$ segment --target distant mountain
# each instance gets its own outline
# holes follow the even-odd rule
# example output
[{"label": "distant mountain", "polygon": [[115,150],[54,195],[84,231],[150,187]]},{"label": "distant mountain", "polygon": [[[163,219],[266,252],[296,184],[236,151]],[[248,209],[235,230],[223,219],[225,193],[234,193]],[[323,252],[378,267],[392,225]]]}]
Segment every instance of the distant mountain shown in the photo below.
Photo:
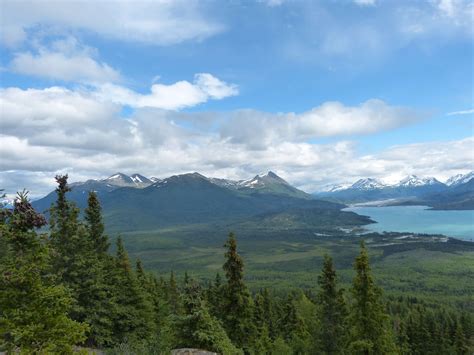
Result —
[{"label": "distant mountain", "polygon": [[474,171],[472,171],[466,174],[458,174],[448,179],[445,184],[448,186],[452,186],[452,187],[463,184],[467,183],[474,178]]},{"label": "distant mountain", "polygon": [[352,185],[349,187],[352,189],[364,190],[364,191],[368,190],[372,190],[381,189],[387,186],[384,183],[377,179],[371,178],[367,178],[365,179],[361,179],[357,181]]},{"label": "distant mountain", "polygon": [[[101,199],[110,192],[122,187],[143,188],[152,184],[153,182],[147,178],[139,174],[134,174],[130,176],[122,173],[116,173],[106,178],[97,180],[91,179],[84,182],[76,182],[69,184],[72,190],[69,195],[69,198],[75,202],[79,208],[83,209],[87,204],[88,191],[95,191]],[[46,211],[56,199],[56,193],[53,191],[44,197],[35,201],[34,202],[34,206],[40,211]]]},{"label": "distant mountain", "polygon": [[[89,180],[85,182],[71,184],[72,191],[68,195],[81,209],[86,206],[88,192],[92,190],[97,192],[101,201],[107,226],[117,230],[138,230],[192,224],[229,222],[267,213],[281,213],[289,209],[297,210],[332,211],[325,219],[327,223],[340,221],[331,217],[340,215],[343,204],[313,199],[310,195],[292,186],[273,172],[254,176],[248,180],[235,181],[222,179],[209,178],[197,173],[176,175],[163,179],[150,179],[138,174],[130,176],[118,173],[104,180]],[[53,192],[32,204],[41,211],[47,210],[56,199],[55,193]],[[366,219],[360,217],[359,224],[367,223]]]},{"label": "distant mountain", "polygon": [[283,179],[271,171],[267,172],[269,173],[257,175],[249,180],[240,181],[235,187],[240,191],[248,193],[261,193],[270,194],[283,195],[301,198],[310,199],[311,195],[296,188],[292,186],[287,182]]},{"label": "distant mountain", "polygon": [[436,185],[441,186],[444,184],[440,182],[435,178],[434,177],[422,178],[417,177],[419,176],[414,175],[410,175],[400,181],[398,184],[394,185],[394,187],[405,187],[410,188],[426,186],[432,186]]},{"label": "distant mountain", "polygon": [[472,172],[466,175],[472,177],[469,179],[462,179],[457,183],[451,184],[449,188],[444,193],[434,194],[424,196],[424,200],[428,202],[427,204],[435,209],[446,210],[474,210],[474,175]]},{"label": "distant mountain", "polygon": [[136,173],[130,176],[122,173],[117,173],[105,179],[98,181],[118,187],[135,187],[142,188],[150,185],[154,182],[140,174]]},{"label": "distant mountain", "polygon": [[421,178],[415,175],[411,175],[406,177],[395,184],[385,184],[380,180],[371,178],[361,179],[350,185],[329,187],[326,191],[314,194],[316,197],[338,202],[351,204],[372,202],[371,205],[385,205],[410,204],[427,205],[439,209],[474,209],[474,205],[472,181],[474,181],[474,171],[470,173],[451,177],[445,184],[432,177]]}]

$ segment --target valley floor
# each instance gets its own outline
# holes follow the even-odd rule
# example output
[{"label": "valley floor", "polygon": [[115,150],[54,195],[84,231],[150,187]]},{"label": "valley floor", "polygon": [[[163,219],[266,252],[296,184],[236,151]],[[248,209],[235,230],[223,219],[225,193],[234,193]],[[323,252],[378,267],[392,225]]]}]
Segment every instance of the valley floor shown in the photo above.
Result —
[{"label": "valley floor", "polygon": [[[474,283],[474,243],[440,236],[400,233],[371,234],[364,235],[371,257],[371,262],[377,281],[388,296],[413,295],[429,301],[458,304],[474,308]],[[316,289],[317,276],[321,267],[324,254],[330,254],[333,258],[343,286],[348,286],[354,275],[352,264],[357,253],[361,237],[344,230],[331,232],[300,230],[257,232],[233,230],[237,235],[240,251],[245,261],[247,282],[252,289],[267,287],[284,292],[292,288]],[[217,226],[213,229],[206,225],[182,228],[128,233],[122,235],[132,257],[139,257],[147,269],[163,275],[174,271],[180,279],[186,271],[193,277],[205,280],[213,279],[217,272],[222,273],[221,266],[224,259],[224,250],[223,245],[228,231],[220,230]]]}]

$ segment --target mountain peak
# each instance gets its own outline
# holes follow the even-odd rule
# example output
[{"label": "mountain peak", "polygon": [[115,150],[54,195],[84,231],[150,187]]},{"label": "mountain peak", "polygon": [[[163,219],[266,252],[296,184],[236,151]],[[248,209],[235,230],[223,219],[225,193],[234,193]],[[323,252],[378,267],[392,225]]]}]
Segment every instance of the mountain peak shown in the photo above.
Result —
[{"label": "mountain peak", "polygon": [[470,171],[469,173],[463,174],[458,174],[449,178],[446,182],[446,185],[449,186],[455,186],[469,182],[472,179],[474,179],[474,171]]},{"label": "mountain peak", "polygon": [[350,188],[362,190],[369,190],[380,189],[386,186],[383,182],[378,179],[372,178],[362,178],[364,179],[360,179],[353,184],[352,184]]},{"label": "mountain peak", "polygon": [[260,188],[264,187],[268,185],[276,184],[280,184],[289,185],[286,181],[273,172],[271,171],[266,172],[268,173],[259,174],[257,175],[253,178],[249,180],[245,180],[240,182],[239,185],[250,188]]},{"label": "mountain peak", "polygon": [[105,179],[104,180],[104,181],[111,182],[116,182],[120,181],[129,183],[133,183],[133,181],[131,177],[127,175],[120,172],[118,172],[114,174]]},{"label": "mountain peak", "polygon": [[421,178],[415,175],[410,175],[401,180],[397,186],[410,187],[415,187],[429,185],[441,184],[437,179],[433,177]]},{"label": "mountain peak", "polygon": [[140,174],[136,173],[135,173],[130,176],[134,183],[141,184],[151,184],[152,182],[153,181],[144,176]]}]

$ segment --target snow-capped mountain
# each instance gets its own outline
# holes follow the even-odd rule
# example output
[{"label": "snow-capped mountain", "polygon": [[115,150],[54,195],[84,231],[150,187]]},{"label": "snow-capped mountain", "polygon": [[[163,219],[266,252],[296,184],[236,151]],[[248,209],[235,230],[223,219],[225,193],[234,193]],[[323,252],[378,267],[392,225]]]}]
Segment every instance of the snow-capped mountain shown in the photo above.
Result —
[{"label": "snow-capped mountain", "polygon": [[463,184],[468,182],[472,179],[474,178],[474,171],[472,171],[466,174],[458,174],[449,178],[446,182],[445,184],[448,186],[455,186]]},{"label": "snow-capped mountain", "polygon": [[433,177],[421,178],[415,175],[409,175],[401,180],[397,183],[393,184],[385,184],[382,180],[374,178],[365,178],[357,180],[354,184],[343,184],[333,185],[323,189],[324,193],[341,192],[339,191],[352,190],[366,191],[375,190],[381,190],[395,188],[416,188],[426,186],[441,186],[445,185]]},{"label": "snow-capped mountain", "polygon": [[280,184],[289,185],[286,181],[271,171],[268,172],[264,174],[259,174],[254,177],[254,178],[247,180],[242,181],[237,184],[242,187],[253,188],[259,188],[264,187],[271,184]]},{"label": "snow-capped mountain", "polygon": [[326,185],[326,186],[322,188],[322,192],[323,192],[327,193],[340,191],[345,190],[349,188],[354,184],[350,183],[340,183],[342,184],[330,185]]},{"label": "snow-capped mountain", "polygon": [[234,180],[219,178],[209,178],[209,181],[219,186],[229,188],[238,188],[239,184],[244,180]]},{"label": "snow-capped mountain", "polygon": [[384,184],[381,180],[373,178],[366,178],[364,179],[360,179],[350,186],[350,188],[354,189],[365,190],[370,190],[381,189],[389,185]]},{"label": "snow-capped mountain", "polygon": [[137,173],[133,174],[130,177],[136,185],[137,184],[151,184],[153,181],[142,175]]},{"label": "snow-capped mountain", "polygon": [[101,181],[113,186],[122,187],[137,187],[142,188],[150,185],[153,183],[151,180],[140,174],[136,173],[129,176],[125,174],[119,172],[114,174],[107,178],[99,181]]},{"label": "snow-capped mountain", "polygon": [[429,206],[439,209],[474,209],[474,171],[467,174],[461,174],[451,177],[445,184],[433,177],[421,177],[414,175],[410,175],[404,178],[397,183],[388,185],[376,179],[371,178],[361,179],[349,186],[345,185],[338,185],[315,194],[315,196],[348,204],[374,202],[382,205],[387,202],[393,205],[398,204],[415,204]]},{"label": "snow-capped mountain", "polygon": [[[216,220],[257,215],[271,211],[279,211],[290,208],[316,208],[337,211],[341,209],[343,205],[331,202],[314,200],[310,195],[292,186],[272,172],[268,172],[240,182],[231,180],[209,178],[198,173],[191,173],[176,175],[159,180],[143,188],[139,188],[137,184],[143,183],[146,178],[135,174],[131,176],[120,173],[115,174],[103,180],[89,180],[85,182],[71,184],[71,190],[67,197],[82,209],[86,207],[89,191],[95,191],[108,215],[118,214],[113,219],[115,226],[119,224],[124,228],[128,228],[145,223],[150,226],[195,223],[202,223]],[[46,211],[57,198],[55,191],[33,204],[40,211]],[[136,224],[128,222],[132,219]],[[123,187],[124,183],[131,185]]]},{"label": "snow-capped mountain", "polygon": [[443,184],[435,178],[433,177],[421,178],[415,175],[409,175],[403,179],[397,184],[393,186],[400,187],[416,187]]}]

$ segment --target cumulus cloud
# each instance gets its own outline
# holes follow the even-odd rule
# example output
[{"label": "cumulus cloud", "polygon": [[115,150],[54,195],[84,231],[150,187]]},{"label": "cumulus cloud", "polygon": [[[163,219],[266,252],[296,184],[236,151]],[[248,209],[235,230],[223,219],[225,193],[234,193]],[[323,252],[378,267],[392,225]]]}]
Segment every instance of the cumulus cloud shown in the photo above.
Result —
[{"label": "cumulus cloud", "polygon": [[[87,91],[75,91],[59,87],[45,89],[31,89],[7,88],[0,91],[1,118],[0,123],[0,183],[12,193],[25,187],[32,189],[33,196],[48,192],[54,184],[52,177],[58,172],[69,172],[73,181],[95,178],[121,171],[127,173],[140,172],[149,176],[165,177],[171,174],[198,171],[209,176],[236,178],[245,178],[262,171],[273,170],[305,190],[313,191],[330,182],[351,180],[367,176],[384,177],[412,173],[440,176],[458,172],[473,165],[473,138],[450,142],[437,142],[393,147],[374,155],[358,155],[357,144],[339,136],[371,133],[396,127],[420,118],[410,110],[391,106],[379,100],[370,100],[357,106],[345,106],[340,103],[326,103],[300,114],[274,114],[250,111],[229,112],[225,114],[211,113],[190,113],[144,108],[137,109],[129,118],[120,117],[121,105],[101,100]],[[319,136],[339,137],[334,143],[322,144],[308,141]],[[265,145],[250,144],[259,137],[269,143]],[[203,120],[215,128],[211,130],[200,125]],[[233,124],[235,131],[229,129]]]},{"label": "cumulus cloud", "polygon": [[93,57],[93,49],[80,45],[76,39],[71,37],[62,40],[54,41],[49,48],[42,46],[38,48],[37,53],[28,52],[16,52],[10,66],[13,71],[23,74],[59,80],[84,82],[89,83],[115,82],[120,80],[120,73],[105,63],[98,62]]},{"label": "cumulus cloud", "polygon": [[149,94],[141,94],[122,86],[111,84],[100,85],[95,93],[100,100],[110,101],[119,104],[140,108],[147,107],[171,110],[176,110],[197,105],[212,99],[218,100],[238,94],[238,89],[236,85],[227,83],[207,73],[196,73],[193,83],[186,81],[180,81],[169,85],[161,84],[152,84]]},{"label": "cumulus cloud", "polygon": [[108,38],[161,45],[173,44],[188,40],[202,40],[223,30],[223,26],[206,15],[205,4],[195,1],[139,1],[123,0],[119,2],[83,0],[69,2],[63,1],[42,1],[26,0],[22,1],[6,0],[2,2],[2,32],[2,40],[4,44],[13,45],[17,44],[26,38],[28,31],[41,23],[43,30],[80,31],[89,31]]},{"label": "cumulus cloud", "polygon": [[391,106],[379,99],[371,99],[357,106],[346,106],[339,102],[328,102],[300,114],[291,113],[281,114],[272,114],[251,110],[244,110],[233,113],[230,118],[223,126],[221,132],[222,137],[226,138],[235,143],[243,143],[258,148],[263,148],[269,144],[276,144],[282,141],[299,141],[312,138],[333,136],[370,134],[395,128],[418,121],[423,118],[423,115],[408,108]]}]

